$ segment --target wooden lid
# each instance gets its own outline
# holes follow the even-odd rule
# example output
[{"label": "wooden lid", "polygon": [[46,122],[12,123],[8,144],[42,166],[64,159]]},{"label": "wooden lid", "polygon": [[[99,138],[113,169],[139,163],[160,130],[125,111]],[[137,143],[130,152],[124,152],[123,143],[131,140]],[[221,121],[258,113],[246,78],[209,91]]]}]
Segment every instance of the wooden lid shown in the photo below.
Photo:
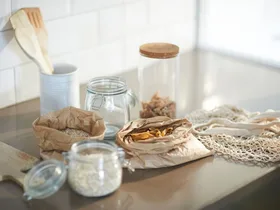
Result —
[{"label": "wooden lid", "polygon": [[173,44],[167,43],[146,43],[148,44],[141,45],[139,50],[141,54],[142,55],[146,57],[152,58],[156,58],[160,59],[176,57],[179,52],[179,47]]}]

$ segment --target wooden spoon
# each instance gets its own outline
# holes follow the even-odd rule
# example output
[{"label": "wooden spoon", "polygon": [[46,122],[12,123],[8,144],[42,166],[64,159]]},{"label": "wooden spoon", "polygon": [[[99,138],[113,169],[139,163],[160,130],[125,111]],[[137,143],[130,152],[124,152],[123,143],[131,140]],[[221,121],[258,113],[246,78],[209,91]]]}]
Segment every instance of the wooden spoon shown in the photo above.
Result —
[{"label": "wooden spoon", "polygon": [[42,51],[43,56],[47,63],[47,64],[51,70],[52,74],[53,72],[53,67],[48,54],[48,36],[46,28],[42,17],[41,12],[39,8],[22,8],[22,10],[24,10],[28,17],[30,22],[34,28]]},{"label": "wooden spoon", "polygon": [[13,14],[10,18],[12,25],[15,30],[15,37],[18,43],[21,48],[29,58],[31,58],[39,67],[42,72],[46,74],[52,74],[53,70],[53,68],[50,69],[50,67],[48,63],[45,59],[36,34],[35,30],[31,24],[26,13],[22,10],[18,10],[17,12]]}]

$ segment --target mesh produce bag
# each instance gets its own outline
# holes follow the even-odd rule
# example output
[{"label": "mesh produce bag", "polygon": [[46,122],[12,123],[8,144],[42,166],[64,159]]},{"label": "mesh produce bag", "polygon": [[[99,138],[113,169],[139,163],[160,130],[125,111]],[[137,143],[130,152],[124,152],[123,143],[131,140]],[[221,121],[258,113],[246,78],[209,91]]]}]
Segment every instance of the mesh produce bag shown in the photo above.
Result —
[{"label": "mesh produce bag", "polygon": [[258,164],[278,162],[280,159],[280,112],[276,112],[272,110],[263,113],[257,112],[251,113],[245,110],[237,108],[233,106],[225,105],[216,108],[210,111],[200,110],[195,111],[186,116],[193,124],[193,135],[199,139],[208,149],[212,150],[217,154],[229,159],[250,163]]}]

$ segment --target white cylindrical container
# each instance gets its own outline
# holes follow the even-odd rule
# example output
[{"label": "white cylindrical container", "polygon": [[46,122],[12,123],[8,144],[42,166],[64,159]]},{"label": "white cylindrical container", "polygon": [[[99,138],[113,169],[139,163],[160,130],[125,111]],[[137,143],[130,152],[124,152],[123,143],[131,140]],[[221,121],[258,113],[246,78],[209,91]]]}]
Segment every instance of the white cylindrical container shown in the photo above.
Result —
[{"label": "white cylindrical container", "polygon": [[55,111],[69,106],[73,106],[79,108],[80,108],[79,84],[78,72],[78,68],[76,66],[69,64],[59,64],[54,64],[54,71],[52,75],[45,74],[41,72],[40,75],[40,110],[41,116],[49,112]]}]

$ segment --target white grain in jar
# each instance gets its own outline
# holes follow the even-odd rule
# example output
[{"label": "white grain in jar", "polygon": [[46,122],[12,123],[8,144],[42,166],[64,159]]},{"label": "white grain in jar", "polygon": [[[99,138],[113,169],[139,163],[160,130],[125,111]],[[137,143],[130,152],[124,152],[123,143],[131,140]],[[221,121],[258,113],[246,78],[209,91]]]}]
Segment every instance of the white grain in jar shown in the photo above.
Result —
[{"label": "white grain in jar", "polygon": [[72,189],[78,193],[84,196],[89,197],[98,197],[107,195],[113,192],[119,188],[121,184],[122,178],[122,167],[117,155],[115,151],[108,148],[104,148],[86,148],[79,152],[74,155],[70,156],[69,166],[68,173],[68,181]]}]

